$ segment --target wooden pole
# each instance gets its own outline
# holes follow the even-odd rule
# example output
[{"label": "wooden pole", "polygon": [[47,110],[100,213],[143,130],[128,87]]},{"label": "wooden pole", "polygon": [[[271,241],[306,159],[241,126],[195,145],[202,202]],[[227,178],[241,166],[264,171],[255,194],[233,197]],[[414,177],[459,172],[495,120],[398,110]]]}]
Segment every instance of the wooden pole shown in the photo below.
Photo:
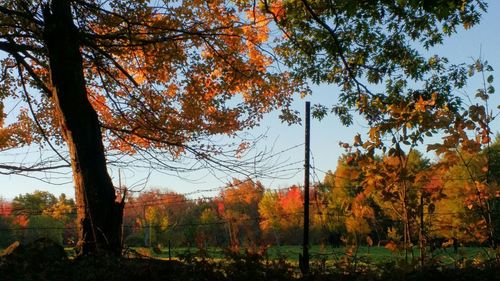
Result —
[{"label": "wooden pole", "polygon": [[305,161],[304,166],[305,170],[304,177],[304,212],[303,241],[303,245],[302,264],[301,269],[303,274],[309,274],[309,201],[310,203],[309,194],[310,156],[310,102],[306,102],[305,107]]}]

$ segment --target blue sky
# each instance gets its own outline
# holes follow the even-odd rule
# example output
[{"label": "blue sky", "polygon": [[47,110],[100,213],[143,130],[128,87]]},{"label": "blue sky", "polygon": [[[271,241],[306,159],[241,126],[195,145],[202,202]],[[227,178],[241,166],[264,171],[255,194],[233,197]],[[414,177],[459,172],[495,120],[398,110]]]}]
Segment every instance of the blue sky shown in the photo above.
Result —
[{"label": "blue sky", "polygon": [[[461,30],[450,38],[445,39],[444,44],[429,51],[429,54],[437,54],[448,57],[452,63],[469,63],[480,55],[490,63],[496,71],[496,79],[494,83],[498,92],[490,99],[492,109],[500,104],[500,79],[498,75],[500,68],[500,1],[490,1],[489,11],[484,16],[480,24],[469,30]],[[259,149],[271,149],[275,153],[292,148],[285,153],[280,154],[279,162],[287,163],[285,168],[287,172],[282,174],[290,177],[282,179],[260,179],[267,188],[278,188],[303,183],[302,160],[304,156],[303,145],[304,130],[302,126],[298,125],[289,126],[279,121],[277,113],[271,113],[263,119],[260,127],[250,133],[256,135],[267,132],[266,138],[258,144]],[[343,153],[343,149],[337,144],[341,141],[351,141],[356,133],[366,134],[367,130],[360,118],[356,118],[352,127],[343,127],[335,116],[330,116],[320,121],[313,119],[311,123],[311,142],[312,164],[317,168],[311,179],[315,181],[323,179],[323,172],[335,169],[338,157]],[[222,174],[215,176],[208,172],[200,172],[184,175],[188,180],[152,171],[150,175],[147,170],[125,169],[121,171],[122,183],[129,186],[136,184],[136,188],[162,188],[184,193],[221,187],[230,180],[230,176]],[[69,170],[66,175],[51,181],[56,184],[50,184],[31,178],[14,175],[10,176],[0,175],[0,197],[11,199],[21,193],[31,192],[35,190],[46,190],[55,194],[64,193],[72,197],[74,193]],[[313,86],[313,95],[303,99],[297,99],[292,106],[303,113],[305,101],[330,105],[335,103],[337,93],[335,87],[325,85]],[[481,85],[477,81],[472,80],[465,91],[471,94]],[[111,170],[111,174],[116,186],[118,183],[118,170]],[[494,131],[500,131],[500,123],[497,118],[492,125]],[[39,148],[30,146],[29,152],[36,154]],[[196,195],[208,195],[202,193]],[[147,182],[145,180],[149,174]]]}]

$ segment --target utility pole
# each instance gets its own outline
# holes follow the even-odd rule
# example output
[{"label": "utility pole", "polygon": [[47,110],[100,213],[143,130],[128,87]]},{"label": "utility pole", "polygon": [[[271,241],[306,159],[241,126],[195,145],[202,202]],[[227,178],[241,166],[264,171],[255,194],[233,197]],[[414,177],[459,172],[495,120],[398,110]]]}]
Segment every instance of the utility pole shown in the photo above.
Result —
[{"label": "utility pole", "polygon": [[305,170],[304,179],[304,210],[303,243],[303,250],[302,257],[299,257],[299,265],[301,270],[304,275],[309,273],[309,200],[310,202],[309,195],[310,155],[310,102],[306,102],[305,107],[305,161],[304,166]]}]

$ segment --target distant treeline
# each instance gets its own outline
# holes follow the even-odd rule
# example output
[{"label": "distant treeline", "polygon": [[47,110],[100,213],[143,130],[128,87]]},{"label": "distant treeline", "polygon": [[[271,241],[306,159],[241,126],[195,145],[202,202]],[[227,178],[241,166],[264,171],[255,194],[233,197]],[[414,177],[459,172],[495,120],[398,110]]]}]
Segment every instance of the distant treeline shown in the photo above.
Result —
[{"label": "distant treeline", "polygon": [[[393,156],[381,156],[369,165],[347,153],[339,159],[336,170],[326,172],[323,181],[313,185],[310,196],[311,220],[311,243],[335,246],[346,245],[382,245],[392,249],[398,249],[417,246],[466,245],[495,245],[500,229],[500,194],[497,184],[500,178],[500,167],[490,167],[485,171],[481,155],[448,155],[433,163],[415,150],[405,157],[404,180],[401,179],[400,159]],[[158,246],[229,247],[233,248],[275,245],[296,245],[302,243],[303,207],[303,189],[296,185],[276,190],[266,189],[259,181],[234,179],[227,187],[219,189],[216,196],[192,199],[189,195],[155,189],[130,196],[126,200],[123,224],[124,246]],[[48,192],[36,191],[30,194],[18,195],[12,202],[0,201],[0,247],[4,247],[15,240],[28,241],[44,236],[66,245],[73,245],[77,239],[75,226],[76,208],[75,202],[62,194],[57,198]],[[488,149],[490,159],[500,159],[500,147],[498,140]],[[468,166],[458,159],[467,159]]]}]

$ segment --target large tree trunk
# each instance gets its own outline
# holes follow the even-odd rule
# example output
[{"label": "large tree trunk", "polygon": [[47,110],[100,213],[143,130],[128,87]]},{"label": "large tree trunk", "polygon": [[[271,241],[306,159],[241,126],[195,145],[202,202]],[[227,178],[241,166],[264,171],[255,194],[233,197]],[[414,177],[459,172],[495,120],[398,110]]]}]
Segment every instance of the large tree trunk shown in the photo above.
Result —
[{"label": "large tree trunk", "polygon": [[121,225],[123,209],[123,204],[115,202],[116,197],[114,187],[107,171],[101,131],[97,114],[87,98],[79,41],[79,33],[73,21],[69,0],[53,0],[44,9],[45,28],[44,33],[44,40],[48,49],[52,87],[52,95],[56,117],[59,122],[70,152],[77,206],[78,246],[80,255],[97,251],[101,249],[120,253],[121,242]]}]

